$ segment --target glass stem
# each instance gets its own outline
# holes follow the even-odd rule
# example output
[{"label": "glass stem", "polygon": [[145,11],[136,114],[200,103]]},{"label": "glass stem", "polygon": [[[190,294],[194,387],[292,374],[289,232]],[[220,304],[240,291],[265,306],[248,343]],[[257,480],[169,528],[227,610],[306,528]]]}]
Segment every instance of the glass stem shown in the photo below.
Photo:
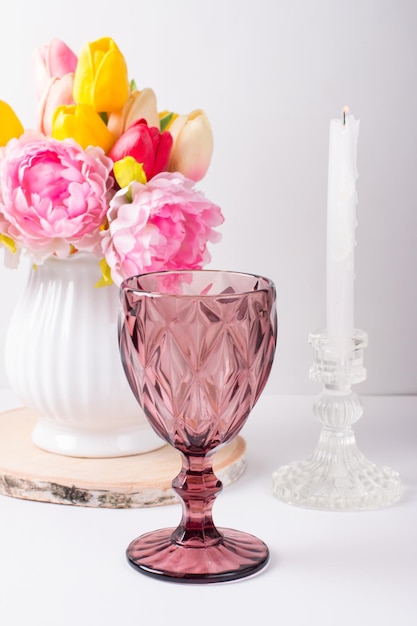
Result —
[{"label": "glass stem", "polygon": [[181,522],[178,527],[173,533],[171,539],[177,544],[204,548],[210,545],[214,545],[223,540],[223,534],[218,531],[214,524],[212,517],[212,508],[215,499],[222,489],[222,483],[215,475],[213,471],[213,456],[197,456],[183,454],[183,462],[181,471],[172,483],[173,488],[182,500],[183,510]]}]

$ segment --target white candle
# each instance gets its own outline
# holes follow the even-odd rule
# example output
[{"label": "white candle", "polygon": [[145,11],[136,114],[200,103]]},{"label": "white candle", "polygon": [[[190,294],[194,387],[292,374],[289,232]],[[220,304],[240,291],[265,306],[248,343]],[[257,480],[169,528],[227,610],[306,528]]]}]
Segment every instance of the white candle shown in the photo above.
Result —
[{"label": "white candle", "polygon": [[327,233],[327,335],[333,338],[351,338],[354,330],[354,257],[357,195],[356,191],[357,169],[356,162],[359,121],[349,114],[346,107],[342,112],[342,119],[331,120],[330,126],[328,182]]}]

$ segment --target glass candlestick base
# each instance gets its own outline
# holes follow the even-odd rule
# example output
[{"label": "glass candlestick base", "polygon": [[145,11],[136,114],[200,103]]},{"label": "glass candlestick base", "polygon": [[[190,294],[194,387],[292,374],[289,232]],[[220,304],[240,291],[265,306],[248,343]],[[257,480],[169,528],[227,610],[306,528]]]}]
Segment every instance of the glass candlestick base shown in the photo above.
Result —
[{"label": "glass candlestick base", "polygon": [[363,366],[363,351],[367,344],[367,334],[355,329],[352,339],[340,340],[331,339],[324,333],[311,333],[308,338],[314,353],[314,361],[309,373],[312,380],[323,384],[323,390],[314,403],[314,412],[323,425],[318,443],[312,455],[304,461],[293,462],[273,472],[273,492],[279,499],[291,504],[317,509],[347,511],[373,509],[395,503],[401,497],[401,485],[398,473],[386,467],[379,467],[367,459],[357,447],[352,426],[362,416],[363,406],[358,395],[351,390],[352,385],[364,381],[366,377],[366,370]]}]

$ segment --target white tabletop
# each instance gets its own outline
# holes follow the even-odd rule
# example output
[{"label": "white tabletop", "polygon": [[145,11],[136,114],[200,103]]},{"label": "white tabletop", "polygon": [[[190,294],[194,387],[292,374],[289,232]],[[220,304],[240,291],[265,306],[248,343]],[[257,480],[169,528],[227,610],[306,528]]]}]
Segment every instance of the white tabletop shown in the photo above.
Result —
[{"label": "white tabletop", "polygon": [[[354,429],[358,444],[368,459],[399,471],[403,484],[403,498],[397,505],[375,511],[350,513],[316,511],[291,506],[278,501],[271,491],[271,473],[283,463],[307,457],[315,446],[320,427],[312,412],[313,398],[306,396],[276,396],[264,394],[241,432],[247,443],[247,470],[236,483],[224,489],[214,504],[215,524],[247,531],[262,538],[270,547],[271,557],[268,567],[255,577],[234,583],[214,585],[183,585],[165,582],[146,577],[129,566],[125,557],[125,549],[132,539],[148,530],[177,525],[181,511],[180,504],[144,509],[95,509],[35,502],[0,496],[0,625],[5,626],[103,626],[158,625],[260,624],[294,626],[314,625],[327,626],[416,626],[417,615],[417,397],[363,397],[364,415]],[[3,389],[0,393],[0,410],[17,406],[12,394]]]}]

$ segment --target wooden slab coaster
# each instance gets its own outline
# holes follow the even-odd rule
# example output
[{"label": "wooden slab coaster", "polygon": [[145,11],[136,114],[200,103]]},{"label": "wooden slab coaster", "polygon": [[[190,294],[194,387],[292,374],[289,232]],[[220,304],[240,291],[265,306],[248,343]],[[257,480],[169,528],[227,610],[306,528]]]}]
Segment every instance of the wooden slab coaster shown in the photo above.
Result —
[{"label": "wooden slab coaster", "polygon": [[[0,494],[28,500],[101,508],[138,508],[176,503],[180,500],[171,487],[172,479],[181,471],[180,453],[168,445],[152,452],[125,457],[100,459],[68,457],[46,452],[36,447],[31,440],[31,434],[36,422],[35,416],[25,408],[0,413]],[[244,457],[247,445],[240,435],[216,453],[214,463],[215,473],[225,486],[234,482],[242,475],[246,466]]]}]

